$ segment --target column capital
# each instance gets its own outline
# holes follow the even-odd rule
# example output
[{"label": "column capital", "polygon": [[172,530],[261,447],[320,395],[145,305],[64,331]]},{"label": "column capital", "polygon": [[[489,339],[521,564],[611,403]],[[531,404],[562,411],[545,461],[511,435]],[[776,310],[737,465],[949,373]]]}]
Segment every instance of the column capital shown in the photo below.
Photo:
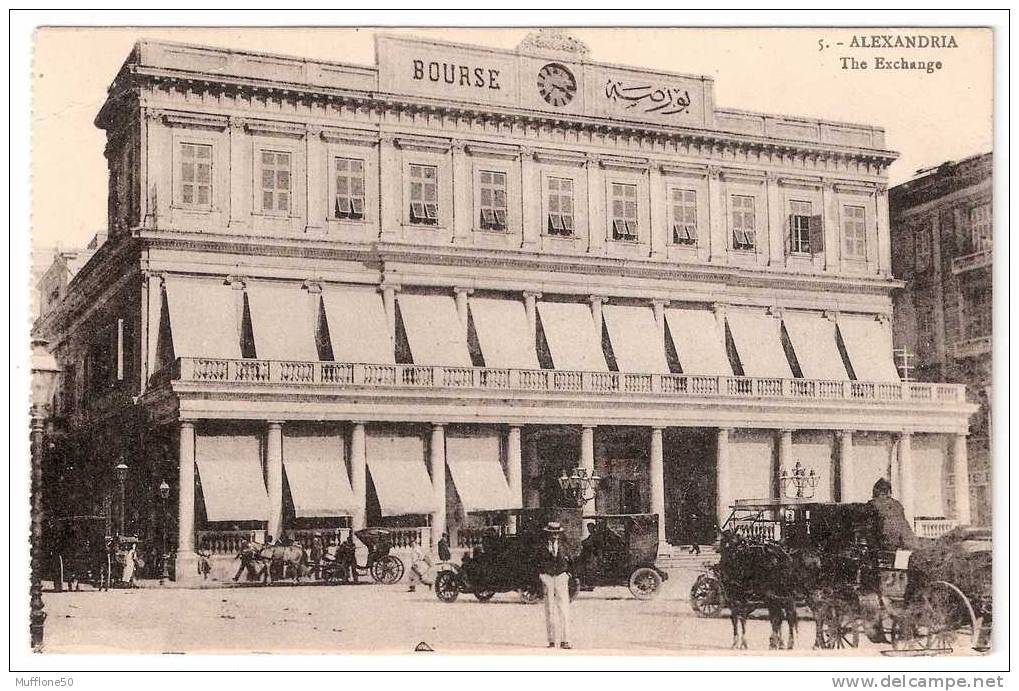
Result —
[{"label": "column capital", "polygon": [[911,439],[914,433],[912,430],[900,430],[897,435],[899,439]]},{"label": "column capital", "polygon": [[452,290],[454,294],[462,294],[471,295],[475,292],[475,288],[471,287],[463,287],[455,286]]},{"label": "column capital", "polygon": [[654,425],[650,427],[652,433],[655,434],[660,434],[664,432],[665,426]]},{"label": "column capital", "polygon": [[383,282],[378,287],[379,290],[384,292],[390,290],[394,292],[400,292],[402,289],[402,285],[397,283]]},{"label": "column capital", "polygon": [[598,304],[602,305],[610,302],[610,298],[608,296],[602,295],[593,294],[588,297],[588,301],[593,304],[597,303]]},{"label": "column capital", "polygon": [[450,423],[444,422],[430,422],[433,431],[437,430],[442,429]]},{"label": "column capital", "polygon": [[179,425],[181,429],[193,429],[194,427],[195,421],[190,419],[179,419]]},{"label": "column capital", "polygon": [[269,429],[281,429],[285,421],[277,420],[266,420],[266,424]]},{"label": "column capital", "polygon": [[224,280],[224,285],[228,285],[235,290],[244,290],[246,286],[246,277],[238,275],[227,275]]},{"label": "column capital", "polygon": [[673,300],[665,298],[653,298],[649,301],[652,306],[668,307]]},{"label": "column capital", "polygon": [[839,429],[835,431],[839,437],[843,438],[847,437],[851,438],[855,434],[855,430],[851,429]]},{"label": "column capital", "polygon": [[526,290],[521,292],[524,298],[539,299],[543,296],[543,293],[534,291],[528,291]]},{"label": "column capital", "polygon": [[322,283],[321,279],[316,277],[317,278],[307,279],[302,283],[302,288],[306,290],[310,294],[322,294]]}]

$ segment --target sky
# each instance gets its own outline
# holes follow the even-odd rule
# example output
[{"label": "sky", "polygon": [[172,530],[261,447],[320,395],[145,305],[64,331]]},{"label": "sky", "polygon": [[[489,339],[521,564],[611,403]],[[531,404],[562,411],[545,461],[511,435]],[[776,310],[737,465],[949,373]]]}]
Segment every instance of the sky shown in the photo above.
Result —
[{"label": "sky", "polygon": [[[992,33],[984,29],[935,30],[954,34],[958,48],[937,50],[842,49],[856,33],[874,34],[874,29],[667,29],[576,28],[567,32],[588,45],[591,60],[714,77],[716,107],[757,111],[877,125],[886,128],[886,146],[901,155],[888,171],[891,185],[909,179],[918,169],[992,150]],[[107,171],[103,153],[106,134],[92,124],[106,96],[106,90],[137,39],[150,38],[367,65],[374,64],[374,29],[326,28],[39,28],[35,35],[33,59],[32,204],[33,247],[39,250],[80,248],[106,225]],[[514,49],[529,29],[386,29],[380,31],[507,49]],[[942,69],[937,71],[843,70],[839,58],[845,54],[872,61],[874,57],[942,60]]]}]

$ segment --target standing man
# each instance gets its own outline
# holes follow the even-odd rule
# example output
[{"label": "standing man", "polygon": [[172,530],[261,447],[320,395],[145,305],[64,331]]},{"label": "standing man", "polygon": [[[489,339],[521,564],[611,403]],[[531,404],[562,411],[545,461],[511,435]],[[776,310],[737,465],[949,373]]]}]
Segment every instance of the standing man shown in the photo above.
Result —
[{"label": "standing man", "polygon": [[549,648],[560,647],[567,650],[572,647],[569,641],[569,573],[570,563],[561,544],[562,525],[558,522],[549,522],[544,530],[547,537],[545,548],[540,552],[538,559],[538,571],[543,593],[548,643]]}]

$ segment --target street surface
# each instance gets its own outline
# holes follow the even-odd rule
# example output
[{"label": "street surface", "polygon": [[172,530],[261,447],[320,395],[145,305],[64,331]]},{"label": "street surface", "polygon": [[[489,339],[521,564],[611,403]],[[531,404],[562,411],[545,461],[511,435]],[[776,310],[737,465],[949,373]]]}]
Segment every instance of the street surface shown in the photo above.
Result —
[{"label": "street surface", "polygon": [[[499,594],[487,604],[463,593],[454,604],[441,603],[425,585],[410,593],[405,585],[288,585],[187,589],[149,585],[143,588],[98,592],[87,589],[73,593],[45,592],[47,653],[271,652],[276,653],[410,653],[422,641],[439,653],[531,654],[546,652],[542,604],[523,605],[516,593]],[[574,655],[618,651],[630,654],[669,654],[732,653],[729,618],[706,619],[695,616],[686,599],[697,572],[691,569],[674,570],[656,600],[638,602],[623,586],[580,593],[572,609]],[[769,626],[763,610],[748,625],[749,654],[768,653]],[[796,653],[810,653],[815,625],[808,619],[801,622]],[[878,648],[863,640],[859,651],[837,651],[839,655],[878,654]]]}]

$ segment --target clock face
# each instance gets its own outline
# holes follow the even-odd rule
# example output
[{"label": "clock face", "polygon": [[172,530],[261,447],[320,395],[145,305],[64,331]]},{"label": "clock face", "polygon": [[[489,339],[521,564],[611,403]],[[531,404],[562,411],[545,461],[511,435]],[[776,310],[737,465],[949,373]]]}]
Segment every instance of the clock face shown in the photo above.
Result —
[{"label": "clock face", "polygon": [[537,77],[537,86],[540,94],[546,102],[553,106],[562,107],[570,103],[576,94],[577,84],[573,74],[563,65],[555,63],[550,63],[543,66],[539,71]]}]

